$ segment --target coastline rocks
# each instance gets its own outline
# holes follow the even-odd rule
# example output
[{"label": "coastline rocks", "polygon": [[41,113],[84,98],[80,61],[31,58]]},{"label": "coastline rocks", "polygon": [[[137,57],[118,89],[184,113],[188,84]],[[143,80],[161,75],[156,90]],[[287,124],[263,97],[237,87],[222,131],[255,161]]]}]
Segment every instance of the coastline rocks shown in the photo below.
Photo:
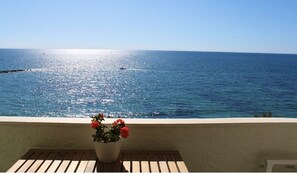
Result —
[{"label": "coastline rocks", "polygon": [[8,70],[0,71],[0,73],[9,73],[20,72],[25,71],[29,71],[32,69],[17,69],[15,70]]}]

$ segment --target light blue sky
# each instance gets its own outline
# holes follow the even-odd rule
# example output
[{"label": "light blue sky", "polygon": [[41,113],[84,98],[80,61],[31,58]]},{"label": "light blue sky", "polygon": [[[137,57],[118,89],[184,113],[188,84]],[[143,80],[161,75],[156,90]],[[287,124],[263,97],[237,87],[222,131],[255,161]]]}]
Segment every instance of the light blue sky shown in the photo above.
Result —
[{"label": "light blue sky", "polygon": [[297,0],[23,0],[22,0],[0,0],[0,48],[88,48],[111,49],[166,50],[222,51],[251,52],[268,52],[297,53]]}]

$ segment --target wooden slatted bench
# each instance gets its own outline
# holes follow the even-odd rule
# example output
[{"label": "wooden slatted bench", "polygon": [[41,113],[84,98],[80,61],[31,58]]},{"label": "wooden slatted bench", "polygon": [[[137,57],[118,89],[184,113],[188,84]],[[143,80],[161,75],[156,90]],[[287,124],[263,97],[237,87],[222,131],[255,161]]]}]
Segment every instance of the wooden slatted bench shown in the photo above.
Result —
[{"label": "wooden slatted bench", "polygon": [[32,173],[36,172],[40,173],[53,172],[105,172],[136,172],[138,173],[143,172],[147,173],[148,172],[188,172],[188,170],[178,151],[166,151],[162,150],[154,151],[139,151],[129,150],[121,151],[120,155],[116,162],[112,163],[102,163],[98,160],[94,150],[86,150],[52,149],[31,149],[6,172],[21,172],[23,173],[28,172]]}]

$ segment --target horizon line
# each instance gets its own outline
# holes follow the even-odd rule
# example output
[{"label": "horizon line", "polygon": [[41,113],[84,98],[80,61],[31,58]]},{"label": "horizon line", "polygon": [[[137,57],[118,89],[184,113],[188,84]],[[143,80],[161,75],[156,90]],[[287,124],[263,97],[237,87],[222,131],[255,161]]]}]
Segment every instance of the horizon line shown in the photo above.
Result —
[{"label": "horizon line", "polygon": [[297,55],[297,51],[296,53],[284,52],[256,52],[250,51],[252,52],[242,51],[223,51],[205,50],[181,50],[163,49],[116,49],[98,48],[5,48],[0,47],[0,50],[4,50],[5,49],[10,50],[8,49],[15,50],[104,50],[123,51],[152,51],[177,52],[200,52],[219,53],[235,53],[254,54],[275,54],[292,55]]}]

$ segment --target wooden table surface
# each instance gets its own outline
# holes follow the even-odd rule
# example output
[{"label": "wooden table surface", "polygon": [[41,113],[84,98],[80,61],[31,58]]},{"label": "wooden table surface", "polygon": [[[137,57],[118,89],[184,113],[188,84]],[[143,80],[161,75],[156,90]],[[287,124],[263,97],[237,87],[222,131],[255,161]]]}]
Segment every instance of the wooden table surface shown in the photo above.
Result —
[{"label": "wooden table surface", "polygon": [[152,151],[143,151],[127,150],[121,151],[120,155],[116,162],[112,163],[103,163],[98,160],[94,150],[89,149],[85,150],[71,149],[31,149],[8,170],[8,172],[21,172],[23,173],[28,172],[32,173],[33,172],[43,173],[50,172],[68,172],[72,173],[77,172],[144,172],[152,172],[160,173],[165,172],[188,172],[188,170],[178,151],[166,151],[162,150]]}]

